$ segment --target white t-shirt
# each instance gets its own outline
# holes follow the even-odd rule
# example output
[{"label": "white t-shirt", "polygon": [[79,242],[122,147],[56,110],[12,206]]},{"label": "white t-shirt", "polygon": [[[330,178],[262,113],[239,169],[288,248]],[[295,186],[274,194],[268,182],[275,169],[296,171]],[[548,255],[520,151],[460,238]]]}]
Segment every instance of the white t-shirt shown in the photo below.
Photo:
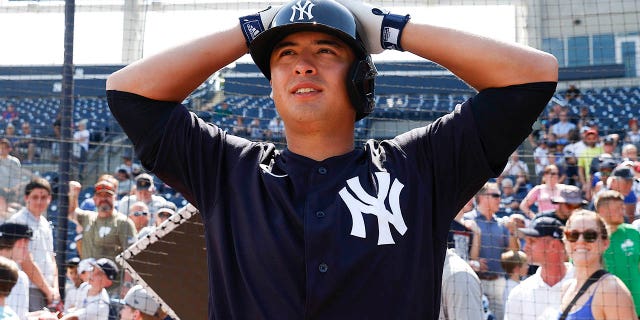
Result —
[{"label": "white t-shirt", "polygon": [[73,138],[79,146],[83,148],[86,152],[88,150],[89,146],[89,142],[90,134],[89,130],[83,130],[74,132]]},{"label": "white t-shirt", "polygon": [[506,305],[506,302],[510,293],[519,283],[507,277],[506,284],[504,291],[503,300],[503,305]]},{"label": "white t-shirt", "polygon": [[92,296],[88,296],[88,292],[92,285],[81,286],[79,296],[81,303],[77,307],[78,309],[72,313],[77,315],[79,320],[108,320],[109,314],[109,306],[110,300],[107,291],[103,288],[99,294]]},{"label": "white t-shirt", "polygon": [[29,280],[27,275],[21,270],[19,270],[18,275],[18,279],[15,285],[12,289],[5,302],[7,307],[8,306],[12,308],[21,320],[27,320],[27,316],[29,305]]},{"label": "white t-shirt", "polygon": [[0,320],[18,320],[20,319],[11,307],[7,305],[3,306],[0,306]]},{"label": "white t-shirt", "polygon": [[576,127],[576,125],[570,122],[559,122],[551,126],[551,132],[557,135],[557,136],[562,135],[566,135],[568,132]]},{"label": "white t-shirt", "polygon": [[86,282],[82,282],[78,288],[73,285],[67,286],[65,290],[65,294],[64,313],[68,312],[69,309],[78,307],[82,302],[83,297],[80,296],[83,292],[86,296],[86,290],[84,291],[82,290],[87,288],[84,288],[90,285]]},{"label": "white t-shirt", "polygon": [[574,270],[571,264],[565,263],[567,270],[563,279],[551,287],[544,282],[541,276],[541,268],[538,268],[535,274],[524,280],[518,285],[512,289],[506,302],[504,320],[529,320],[552,319],[557,319],[560,312],[561,293],[563,283],[573,278]]},{"label": "white t-shirt", "polygon": [[457,319],[474,320],[483,320],[482,290],[480,281],[476,274],[466,262],[456,254],[454,249],[448,249],[446,255],[445,261],[443,269],[441,302],[439,320],[453,320]]},{"label": "white t-shirt", "polygon": [[540,147],[537,147],[534,151],[533,156],[535,160],[539,160],[535,165],[535,169],[536,175],[540,175],[542,171],[543,171],[545,166],[549,164],[548,155],[548,149],[544,149]]},{"label": "white t-shirt", "polygon": [[[54,254],[52,229],[51,225],[43,215],[37,218],[24,207],[13,216],[9,218],[7,222],[26,224],[32,229],[33,235],[29,243],[29,250],[33,257],[35,263],[42,273],[49,286],[53,286],[56,272],[56,265],[53,254]],[[30,283],[30,288],[37,288],[36,284]]]}]

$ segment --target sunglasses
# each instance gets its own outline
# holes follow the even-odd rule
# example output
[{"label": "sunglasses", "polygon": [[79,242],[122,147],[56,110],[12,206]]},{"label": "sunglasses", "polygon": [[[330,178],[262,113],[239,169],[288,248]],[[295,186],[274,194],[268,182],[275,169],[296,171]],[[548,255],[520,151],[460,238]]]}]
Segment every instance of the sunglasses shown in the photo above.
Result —
[{"label": "sunglasses", "polygon": [[164,212],[160,212],[162,213],[158,213],[157,216],[161,218],[167,218],[171,216],[171,214]]},{"label": "sunglasses", "polygon": [[148,212],[142,211],[136,211],[132,213],[134,217],[135,216],[140,216],[144,215],[144,216],[148,215]]},{"label": "sunglasses", "polygon": [[599,232],[595,230],[591,229],[588,229],[582,232],[574,230],[570,231],[568,230],[563,232],[566,239],[570,242],[577,242],[580,237],[581,234],[582,236],[584,241],[589,243],[593,243],[597,240],[599,236]]},{"label": "sunglasses", "polygon": [[483,195],[491,196],[493,198],[500,198],[501,196],[500,194],[496,193],[486,193]]}]

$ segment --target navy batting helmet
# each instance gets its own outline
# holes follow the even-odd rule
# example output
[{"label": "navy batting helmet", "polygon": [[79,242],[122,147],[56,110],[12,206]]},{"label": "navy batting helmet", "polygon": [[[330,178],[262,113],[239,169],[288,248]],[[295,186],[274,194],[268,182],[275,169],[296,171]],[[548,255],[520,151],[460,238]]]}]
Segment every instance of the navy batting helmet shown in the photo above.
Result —
[{"label": "navy batting helmet", "polygon": [[249,44],[250,54],[255,62],[267,79],[271,80],[270,65],[270,56],[276,44],[290,34],[303,31],[314,31],[326,33],[337,37],[347,44],[354,52],[356,59],[349,72],[347,80],[347,88],[351,102],[356,110],[356,121],[363,118],[372,112],[375,105],[374,94],[374,87],[377,70],[358,35],[356,25],[356,20],[349,10],[340,4],[332,0],[295,0],[283,6],[274,18],[269,29],[261,33]]}]

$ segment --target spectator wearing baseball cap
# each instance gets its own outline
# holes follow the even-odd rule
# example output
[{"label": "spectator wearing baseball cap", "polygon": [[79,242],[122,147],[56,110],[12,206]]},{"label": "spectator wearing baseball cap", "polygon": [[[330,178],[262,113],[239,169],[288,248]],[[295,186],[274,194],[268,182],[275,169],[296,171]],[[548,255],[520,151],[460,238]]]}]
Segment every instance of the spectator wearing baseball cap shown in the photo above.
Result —
[{"label": "spectator wearing baseball cap", "polygon": [[79,296],[82,302],[74,308],[70,309],[61,319],[65,320],[69,319],[90,320],[108,320],[109,316],[109,309],[110,299],[106,289],[112,285],[119,275],[119,270],[116,264],[111,260],[104,257],[90,263],[91,267],[91,273],[88,281],[89,285],[82,287]]},{"label": "spectator wearing baseball cap", "polygon": [[104,179],[97,182],[94,186],[94,193],[93,198],[97,211],[82,210],[70,204],[77,203],[77,199],[82,186],[77,182],[70,182],[69,193],[69,219],[79,225],[82,229],[82,242],[80,252],[81,259],[91,257],[98,259],[103,258],[113,259],[135,241],[137,233],[133,222],[115,208],[117,188],[110,179]]},{"label": "spectator wearing baseball cap", "polygon": [[121,303],[124,305],[120,312],[120,320],[155,320],[164,319],[165,315],[158,302],[153,298],[145,288],[140,285],[134,285],[127,293]]},{"label": "spectator wearing baseball cap", "polygon": [[557,209],[555,212],[551,212],[544,214],[540,214],[539,217],[545,216],[552,217],[560,221],[564,224],[568,219],[573,211],[584,206],[588,204],[588,201],[584,200],[581,191],[577,186],[566,185],[560,190],[558,195],[552,197],[551,200],[553,204],[557,205]]},{"label": "spectator wearing baseball cap", "polygon": [[69,312],[69,310],[75,309],[82,304],[82,298],[81,293],[84,289],[84,287],[89,286],[88,282],[93,268],[93,264],[96,260],[93,258],[86,258],[88,259],[83,259],[78,262],[77,270],[78,276],[80,279],[81,283],[75,292],[66,292],[65,302],[64,307],[64,313]]},{"label": "spectator wearing baseball cap", "polygon": [[[5,223],[0,226],[0,256],[10,259],[16,263],[19,264],[29,257],[29,242],[33,235],[33,231],[26,224],[10,223]],[[12,289],[5,301],[6,305],[11,307],[20,317],[20,319],[26,319],[26,316],[29,311],[29,279],[26,273],[19,269],[16,285]]]},{"label": "spectator wearing baseball cap", "polygon": [[530,264],[539,266],[535,273],[513,288],[507,299],[506,306],[505,319],[522,319],[525,314],[527,319],[538,319],[557,318],[559,311],[559,304],[561,297],[563,284],[573,278],[573,268],[571,264],[566,262],[566,253],[562,239],[563,223],[554,217],[546,216],[535,217],[528,228],[518,228],[519,235],[525,238],[525,251]]},{"label": "spectator wearing baseball cap", "polygon": [[620,192],[624,197],[625,211],[625,215],[629,221],[633,221],[635,212],[637,199],[634,192],[632,190],[635,179],[634,169],[630,166],[631,162],[627,162],[619,165],[615,168],[606,182],[606,187],[603,187],[593,198],[592,204],[591,208],[595,208],[595,203],[600,194],[607,190],[614,190]]},{"label": "spectator wearing baseball cap", "polygon": [[128,215],[130,214],[129,209],[135,202],[140,201],[146,204],[149,209],[149,220],[148,225],[151,226],[155,224],[156,213],[160,207],[168,201],[164,198],[155,194],[155,189],[154,178],[150,174],[142,173],[135,177],[135,190],[132,195],[124,196],[119,202],[119,207],[123,214]]},{"label": "spectator wearing baseball cap", "polygon": [[165,204],[160,207],[156,213],[156,226],[158,226],[161,224],[177,212],[177,207],[173,202],[169,201],[168,200]]},{"label": "spectator wearing baseball cap", "polygon": [[67,312],[72,305],[72,301],[77,301],[81,286],[85,283],[80,276],[80,272],[78,271],[80,262],[81,261],[79,257],[74,257],[67,260],[66,263],[66,275],[68,280],[65,289],[65,296],[64,311]]}]

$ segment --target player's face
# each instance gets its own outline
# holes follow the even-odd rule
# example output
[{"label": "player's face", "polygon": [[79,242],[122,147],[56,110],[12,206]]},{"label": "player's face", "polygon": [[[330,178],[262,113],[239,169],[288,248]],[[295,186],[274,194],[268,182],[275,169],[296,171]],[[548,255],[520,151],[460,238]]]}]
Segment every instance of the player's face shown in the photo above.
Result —
[{"label": "player's face", "polygon": [[300,32],[289,35],[276,45],[271,55],[271,82],[275,104],[278,112],[286,124],[293,121],[307,123],[321,121],[334,123],[347,118],[352,125],[355,119],[355,112],[350,102],[346,88],[346,80],[349,69],[355,59],[352,51],[344,42],[333,36],[318,32]]},{"label": "player's face", "polygon": [[51,196],[47,190],[40,188],[36,188],[31,191],[29,195],[26,195],[24,199],[28,210],[32,213],[40,215],[44,213],[47,209],[49,205],[51,200]]}]

